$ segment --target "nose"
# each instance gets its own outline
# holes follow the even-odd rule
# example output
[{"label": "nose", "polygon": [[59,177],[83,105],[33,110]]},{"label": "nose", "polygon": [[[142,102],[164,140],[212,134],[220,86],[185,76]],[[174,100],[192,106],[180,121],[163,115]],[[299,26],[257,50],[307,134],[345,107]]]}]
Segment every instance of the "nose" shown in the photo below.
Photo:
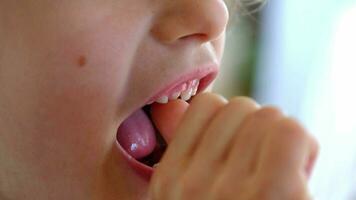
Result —
[{"label": "nose", "polygon": [[173,43],[180,40],[191,39],[196,39],[203,43],[214,40],[224,32],[228,21],[228,11],[226,5],[223,0],[167,0],[166,4],[161,8],[161,12],[156,16],[154,26],[153,24],[152,32],[155,38],[164,43]]}]

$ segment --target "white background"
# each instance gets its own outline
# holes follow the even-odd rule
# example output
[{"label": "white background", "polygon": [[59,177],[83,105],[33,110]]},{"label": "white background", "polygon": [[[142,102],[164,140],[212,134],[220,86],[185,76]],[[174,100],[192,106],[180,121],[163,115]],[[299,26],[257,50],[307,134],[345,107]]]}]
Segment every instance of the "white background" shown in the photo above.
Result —
[{"label": "white background", "polygon": [[319,141],[321,147],[320,155],[310,185],[312,195],[319,200],[356,200],[356,0],[270,0],[264,10],[262,22],[262,39],[255,98],[263,104],[272,104],[283,108],[285,112],[301,121]]}]

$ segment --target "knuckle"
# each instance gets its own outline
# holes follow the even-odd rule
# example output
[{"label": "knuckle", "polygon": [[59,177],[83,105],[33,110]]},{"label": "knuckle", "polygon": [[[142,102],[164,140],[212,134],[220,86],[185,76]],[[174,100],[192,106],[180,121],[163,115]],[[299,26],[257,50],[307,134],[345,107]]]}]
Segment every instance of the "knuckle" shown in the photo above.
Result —
[{"label": "knuckle", "polygon": [[299,122],[294,119],[290,118],[285,118],[281,120],[280,120],[277,125],[277,129],[278,129],[277,133],[283,134],[284,136],[289,137],[291,139],[308,140],[308,137],[306,132]]},{"label": "knuckle", "polygon": [[210,93],[206,92],[207,93],[201,93],[195,96],[192,100],[191,104],[199,104],[208,102],[209,103],[225,103],[228,101],[222,96],[214,93]]},{"label": "knuckle", "polygon": [[260,126],[265,126],[263,127],[271,126],[275,126],[276,123],[278,123],[279,119],[283,117],[283,113],[277,108],[269,106],[270,107],[263,107],[261,108],[256,110],[248,115],[247,116],[245,120],[245,122],[253,126],[257,124]]},{"label": "knuckle", "polygon": [[230,100],[224,109],[225,110],[230,113],[234,113],[238,112],[247,113],[252,112],[258,108],[258,104],[251,99],[250,99],[246,97],[234,97],[234,98]]},{"label": "knuckle", "polygon": [[272,119],[282,116],[283,114],[278,108],[270,106],[266,106],[268,107],[264,107],[255,112],[254,117],[261,119]]},{"label": "knuckle", "polygon": [[310,137],[310,142],[313,150],[316,156],[317,154],[318,156],[320,149],[320,145],[316,139],[314,137]]},{"label": "knuckle", "polygon": [[233,106],[242,107],[240,106],[245,106],[258,107],[259,105],[252,99],[248,97],[242,96],[238,96],[240,97],[234,97],[229,100],[229,105]]}]

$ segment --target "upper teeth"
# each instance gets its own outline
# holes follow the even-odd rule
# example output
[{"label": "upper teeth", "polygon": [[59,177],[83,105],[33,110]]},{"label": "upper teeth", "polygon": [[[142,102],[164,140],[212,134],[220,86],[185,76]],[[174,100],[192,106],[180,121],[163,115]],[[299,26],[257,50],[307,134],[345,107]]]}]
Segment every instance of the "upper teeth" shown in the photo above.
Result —
[{"label": "upper teeth", "polygon": [[168,103],[168,99],[169,101],[168,96],[165,96],[161,97],[155,101],[158,103],[162,103],[163,104]]},{"label": "upper teeth", "polygon": [[182,92],[181,97],[182,100],[187,101],[191,98],[192,94],[192,88],[190,88]]},{"label": "upper teeth", "polygon": [[155,102],[163,104],[165,104],[169,102],[169,100],[175,100],[179,98],[179,96],[182,100],[187,101],[193,96],[196,95],[198,88],[199,84],[199,80],[196,79],[191,82],[185,83],[187,86],[184,91],[175,92],[172,94],[168,96],[163,96],[157,99]]},{"label": "upper teeth", "polygon": [[181,94],[181,92],[176,92],[172,94],[169,99],[171,100],[175,100],[178,99],[178,98]]}]

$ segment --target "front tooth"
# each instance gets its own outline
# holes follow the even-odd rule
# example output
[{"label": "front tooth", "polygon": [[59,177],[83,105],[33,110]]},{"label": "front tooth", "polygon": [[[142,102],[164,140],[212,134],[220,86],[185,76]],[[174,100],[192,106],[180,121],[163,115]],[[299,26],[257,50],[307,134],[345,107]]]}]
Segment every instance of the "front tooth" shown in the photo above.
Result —
[{"label": "front tooth", "polygon": [[149,105],[155,102],[153,101],[148,102],[146,105]]},{"label": "front tooth", "polygon": [[194,86],[198,84],[199,82],[198,78],[197,80],[196,78],[194,81],[193,79],[192,85]]},{"label": "front tooth", "polygon": [[182,94],[180,92],[176,92],[172,94],[170,98],[170,100],[174,100],[178,99],[178,97]]},{"label": "front tooth", "polygon": [[189,89],[182,92],[181,97],[182,100],[187,101],[191,98],[193,90],[192,92],[192,88],[189,88]]},{"label": "front tooth", "polygon": [[198,80],[194,80],[193,87],[193,89],[192,96],[196,95],[198,89],[199,83],[199,81]]},{"label": "front tooth", "polygon": [[167,97],[169,96],[163,96],[156,100],[157,103],[165,104],[168,103],[169,98]]},{"label": "front tooth", "polygon": [[192,92],[192,96],[195,96],[197,92],[198,88],[198,85],[194,86],[195,87],[191,90],[194,90]]}]

